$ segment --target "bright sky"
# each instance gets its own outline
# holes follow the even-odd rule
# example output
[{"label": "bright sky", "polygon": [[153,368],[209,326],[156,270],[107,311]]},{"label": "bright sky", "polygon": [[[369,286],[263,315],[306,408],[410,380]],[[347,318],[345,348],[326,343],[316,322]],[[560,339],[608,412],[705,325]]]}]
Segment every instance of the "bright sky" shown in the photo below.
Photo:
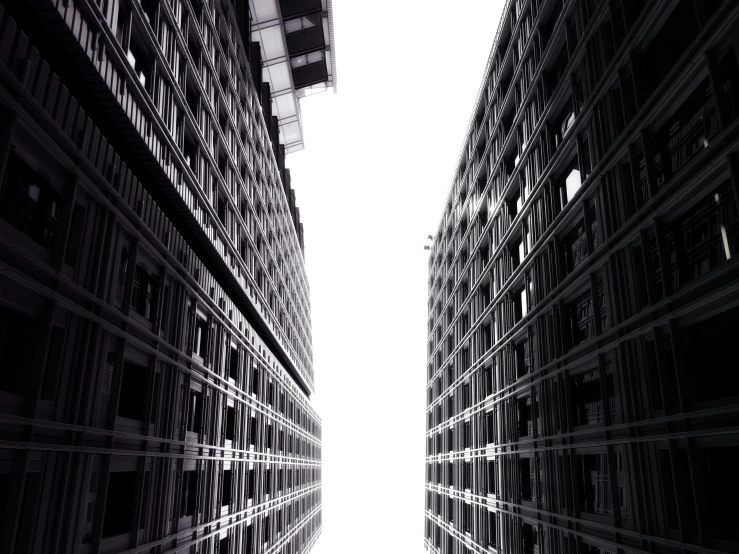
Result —
[{"label": "bright sky", "polygon": [[306,149],[287,158],[305,231],[306,262],[311,291],[315,380],[317,392],[313,399],[323,421],[323,531],[313,554],[422,553],[423,549],[427,284],[427,235],[435,234],[505,0],[377,0],[373,2],[333,0],[339,94],[325,93],[301,101]]}]

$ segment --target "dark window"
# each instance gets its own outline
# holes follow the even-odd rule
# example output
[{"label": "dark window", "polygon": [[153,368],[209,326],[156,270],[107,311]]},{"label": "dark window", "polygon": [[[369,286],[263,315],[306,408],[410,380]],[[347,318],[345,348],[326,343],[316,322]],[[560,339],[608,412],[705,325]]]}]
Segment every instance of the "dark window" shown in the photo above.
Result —
[{"label": "dark window", "polygon": [[[226,179],[226,174],[228,165],[226,156],[222,151],[218,157],[217,165],[220,173],[223,178]],[[221,204],[224,208],[223,213],[223,218],[220,220],[225,224],[225,200],[219,202],[219,218],[221,218]]]},{"label": "dark window", "polygon": [[538,552],[537,543],[538,536],[537,529],[530,524],[524,523],[522,526],[523,550],[523,554],[534,554]]},{"label": "dark window", "polygon": [[610,515],[612,508],[612,500],[607,460],[607,454],[587,454],[578,456],[581,482],[581,504],[580,509],[585,512],[602,515]]},{"label": "dark window", "polygon": [[245,554],[252,554],[254,550],[253,533],[254,526],[250,524],[246,527],[245,550]]},{"label": "dark window", "polygon": [[572,231],[568,234],[563,242],[565,267],[566,274],[571,273],[588,255],[585,228],[584,222],[580,220]]},{"label": "dark window", "polygon": [[182,487],[182,491],[180,501],[180,516],[192,516],[195,512],[195,507],[197,495],[198,474],[195,470],[183,472]]},{"label": "dark window", "polygon": [[488,525],[487,542],[488,546],[497,546],[497,524],[496,513],[492,511],[488,511],[487,515]]},{"label": "dark window", "polygon": [[231,503],[232,480],[232,470],[227,470],[223,472],[222,490],[221,505],[223,506],[227,506]]},{"label": "dark window", "polygon": [[472,463],[466,461],[463,465],[463,489],[471,489],[472,477]]},{"label": "dark window", "polygon": [[251,419],[250,440],[250,444],[254,446],[255,446],[257,442],[258,430],[257,425],[257,421],[255,417],[252,417]]},{"label": "dark window", "polygon": [[739,475],[736,470],[739,465],[739,446],[725,446],[724,447],[704,448],[700,450],[700,471],[707,509],[707,515],[704,519],[708,527],[706,531],[708,536],[739,543],[739,527],[737,523],[739,519],[739,505],[736,501],[735,493],[739,488]]},{"label": "dark window", "polygon": [[116,40],[120,43],[124,50],[128,48],[130,36],[131,13],[126,2],[120,2],[119,7],[116,29]]},{"label": "dark window", "polygon": [[160,322],[160,328],[164,331],[168,330],[167,329],[169,306],[170,287],[167,283],[164,287],[162,302],[162,306]]},{"label": "dark window", "polygon": [[31,472],[26,475],[21,504],[21,512],[19,518],[19,523],[16,536],[16,543],[15,552],[28,552],[32,550],[31,546],[34,538],[35,525],[41,487],[41,472]]},{"label": "dark window", "polygon": [[199,356],[207,363],[208,341],[209,329],[207,320],[198,314],[196,317],[194,342],[193,349],[195,354]]},{"label": "dark window", "polygon": [[238,349],[232,346],[230,350],[229,369],[229,376],[231,379],[238,380],[239,360],[239,356]]},{"label": "dark window", "polygon": [[0,379],[0,390],[22,395],[26,394],[29,383],[30,372],[35,340],[34,335],[34,329],[30,322],[18,314],[6,308],[0,307],[0,368],[2,368],[2,379]]},{"label": "dark window", "polygon": [[53,247],[58,224],[60,195],[43,179],[11,151],[8,162],[8,167],[0,201],[0,216],[42,246],[49,250]]},{"label": "dark window", "polygon": [[692,2],[688,0],[681,0],[670,15],[653,40],[650,46],[646,49],[638,66],[642,72],[648,94],[655,90],[655,89],[674,66],[682,54],[692,42],[685,37],[694,37],[698,32],[698,23]]},{"label": "dark window", "polygon": [[80,250],[83,243],[84,232],[84,228],[86,220],[85,213],[85,208],[79,204],[75,204],[73,211],[67,248],[65,255],[65,263],[72,267],[76,266]]},{"label": "dark window", "polygon": [[582,425],[596,423],[603,421],[600,382],[598,369],[594,369],[573,377],[572,396],[574,425]]},{"label": "dark window", "polygon": [[739,308],[733,308],[682,330],[680,341],[683,345],[683,357],[688,385],[687,390],[694,402],[706,402],[739,395],[739,374],[736,369],[735,355],[731,354],[736,336],[735,330],[739,327]]},{"label": "dark window", "polygon": [[521,498],[528,501],[532,500],[532,458],[519,458],[520,484]]},{"label": "dark window", "polygon": [[494,442],[495,432],[495,421],[494,410],[486,413],[485,417],[486,427],[486,435],[487,443],[489,444]]},{"label": "dark window", "polygon": [[187,427],[187,431],[198,433],[201,431],[202,413],[203,404],[202,393],[191,390],[190,392],[189,405],[189,414]]},{"label": "dark window", "polygon": [[150,275],[143,266],[137,265],[135,269],[131,303],[132,308],[139,314],[149,320],[154,322],[156,315],[156,311],[158,287],[158,279]]},{"label": "dark window", "polygon": [[109,479],[102,534],[103,538],[130,532],[133,528],[133,517],[136,488],[136,471],[110,473]]},{"label": "dark window", "polygon": [[[186,102],[188,107],[190,111],[197,121],[199,114],[198,108],[200,99],[199,94],[193,86],[186,86]],[[192,161],[197,159],[196,152],[194,152],[195,155],[191,159],[191,168],[193,167],[193,163],[197,163]],[[197,60],[196,63],[197,66]]]},{"label": "dark window", "polygon": [[[198,148],[195,142],[190,139],[189,137],[185,136],[184,141],[183,153],[185,157],[186,162],[191,169],[195,175],[197,175],[198,157]],[[188,93],[187,98],[189,104],[190,101],[190,96]],[[191,106],[191,110],[195,113],[195,108]]]},{"label": "dark window", "polygon": [[121,299],[124,292],[127,268],[129,254],[128,249],[124,248],[121,250],[121,254],[119,263],[117,280],[116,289],[116,299]]},{"label": "dark window", "polygon": [[136,33],[132,33],[127,59],[132,66],[137,77],[149,95],[153,98],[154,94],[154,78],[155,74],[154,67],[154,56],[145,46],[146,40],[138,37]]},{"label": "dark window", "polygon": [[250,469],[248,476],[248,482],[247,499],[254,499],[256,490],[256,469]]},{"label": "dark window", "polygon": [[515,346],[516,374],[517,378],[523,377],[529,372],[528,361],[528,341],[524,339]]},{"label": "dark window", "polygon": [[492,366],[488,365],[482,369],[484,386],[484,393],[486,397],[493,393],[493,379]]},{"label": "dark window", "polygon": [[127,360],[124,362],[117,416],[138,420],[142,420],[144,416],[146,397],[146,389],[148,368]]},{"label": "dark window", "polygon": [[226,440],[234,440],[235,415],[235,407],[227,407],[226,416]]},{"label": "dark window", "polygon": [[593,316],[592,298],[589,290],[582,295],[575,301],[568,305],[570,323],[571,345],[575,346],[595,336],[595,320]]},{"label": "dark window", "polygon": [[518,407],[518,419],[519,437],[527,437],[532,436],[532,418],[531,399],[528,395],[527,398],[519,399],[517,403]]}]

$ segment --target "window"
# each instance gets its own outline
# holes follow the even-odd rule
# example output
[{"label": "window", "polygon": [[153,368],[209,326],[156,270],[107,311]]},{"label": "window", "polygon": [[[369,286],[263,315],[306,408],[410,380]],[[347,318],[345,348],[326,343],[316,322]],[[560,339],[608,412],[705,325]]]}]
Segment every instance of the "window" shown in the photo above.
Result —
[{"label": "window", "polygon": [[691,43],[686,37],[695,37],[698,33],[698,21],[693,6],[693,2],[686,0],[681,0],[677,5],[654,38],[650,46],[645,49],[643,54],[637,65],[641,69],[646,87],[646,93],[650,95],[676,64],[683,53]]},{"label": "window", "polygon": [[198,473],[195,470],[183,472],[182,485],[182,489],[180,499],[180,516],[192,516],[195,512],[195,508],[197,496]]},{"label": "window", "polygon": [[588,513],[603,515],[610,515],[612,508],[612,500],[606,453],[590,454],[577,455],[581,481],[581,510]]},{"label": "window", "polygon": [[497,522],[496,513],[492,511],[488,511],[487,514],[488,527],[487,532],[487,545],[495,547],[497,544]]},{"label": "window", "polygon": [[16,394],[26,395],[30,377],[30,366],[34,350],[35,336],[33,325],[22,316],[6,308],[0,307],[0,368],[2,368],[2,377],[0,381],[0,390]]},{"label": "window", "polygon": [[521,499],[527,501],[532,501],[532,479],[533,475],[532,468],[533,470],[532,458],[528,457],[519,457],[520,487]]},{"label": "window", "polygon": [[126,472],[116,472],[109,474],[108,487],[102,534],[103,538],[124,534],[133,531],[133,517],[136,489],[136,472],[131,470]]},{"label": "window", "polygon": [[582,218],[576,225],[574,229],[568,234],[563,242],[565,267],[566,274],[571,273],[588,255],[585,228]]},{"label": "window", "polygon": [[[739,396],[739,375],[736,370],[735,357],[731,354],[739,317],[739,308],[733,308],[684,329],[680,335],[680,342],[683,346],[683,362],[685,366],[687,389],[692,401],[696,403],[714,401],[726,398]],[[705,374],[710,367],[710,375]]]},{"label": "window", "polygon": [[154,99],[154,84],[155,80],[154,61],[154,57],[147,49],[144,45],[147,40],[138,38],[137,33],[132,33],[129,47],[126,56],[134,71],[138,79],[150,96]]},{"label": "window", "polygon": [[154,323],[156,316],[158,285],[158,279],[147,272],[146,268],[141,265],[137,265],[135,269],[133,287],[131,301],[131,305],[135,312]]},{"label": "window", "polygon": [[532,436],[532,415],[531,396],[525,397],[527,398],[519,399],[517,403],[519,437],[528,437]]},{"label": "window", "polygon": [[523,554],[536,554],[539,550],[537,545],[538,539],[538,531],[537,527],[523,522],[522,528],[523,548]]},{"label": "window", "polygon": [[192,390],[191,389],[189,397],[189,411],[187,427],[187,431],[200,434],[202,421],[202,410],[203,406],[202,393]]},{"label": "window", "polygon": [[230,354],[228,374],[231,379],[238,381],[239,365],[239,356],[238,349],[232,345],[230,349]]},{"label": "window", "polygon": [[[198,175],[198,161],[199,157],[197,144],[187,136],[184,139],[183,153],[187,164],[196,176]],[[188,92],[187,96],[188,104],[190,103],[190,96]],[[195,114],[195,108],[191,107],[193,114]]]},{"label": "window", "polygon": [[49,251],[53,248],[58,224],[60,195],[43,179],[11,151],[8,162],[8,167],[0,201],[0,216]]},{"label": "window", "polygon": [[521,287],[514,295],[513,299],[514,305],[514,324],[519,322],[526,313],[527,311],[526,298],[525,296],[526,292],[525,287]]},{"label": "window", "polygon": [[121,251],[121,254],[118,267],[118,274],[116,286],[116,299],[121,300],[124,292],[129,254],[127,248],[123,248]]},{"label": "window", "polygon": [[250,439],[250,444],[255,447],[257,443],[258,434],[258,430],[256,417],[252,416],[251,420]]},{"label": "window", "polygon": [[117,416],[123,417],[141,421],[143,420],[146,404],[146,389],[148,368],[139,364],[127,360],[124,362]]},{"label": "window", "polygon": [[707,508],[707,513],[704,520],[708,527],[706,531],[710,537],[714,537],[728,541],[739,542],[739,528],[736,524],[739,519],[739,507],[735,501],[735,492],[739,486],[739,479],[735,468],[739,466],[739,446],[723,446],[721,447],[701,448],[699,452],[700,464],[700,469],[706,493],[705,504]]},{"label": "window", "polygon": [[[602,422],[604,417],[599,370],[595,368],[573,377],[572,399],[573,407],[573,418],[576,425],[584,425]],[[613,376],[612,369],[609,364],[606,368],[606,388],[608,396],[608,407],[611,417],[615,417],[615,399],[613,391]]]},{"label": "window", "polygon": [[235,422],[235,408],[228,406],[226,412],[226,416],[225,425],[226,423],[225,436],[226,440],[234,440]]},{"label": "window", "polygon": [[119,6],[116,29],[116,38],[125,51],[128,49],[130,37],[131,19],[131,14],[130,9],[127,4],[127,2],[121,2]]},{"label": "window", "polygon": [[256,485],[256,470],[253,468],[249,469],[248,478],[248,484],[247,497],[249,500],[253,500],[255,495]]},{"label": "window", "polygon": [[83,245],[84,231],[86,220],[86,208],[78,203],[75,203],[73,210],[67,249],[65,253],[65,263],[75,269],[77,262],[81,246]]},{"label": "window", "polygon": [[472,475],[472,463],[466,460],[463,464],[463,489],[471,489]]},{"label": "window", "polygon": [[232,483],[232,470],[225,470],[223,473],[222,487],[221,506],[227,506],[231,503]]},{"label": "window", "polygon": [[207,363],[208,341],[209,328],[208,323],[205,317],[198,313],[196,316],[194,342],[193,349],[193,353],[201,358],[205,364]]},{"label": "window", "polygon": [[570,327],[571,343],[573,347],[595,336],[595,320],[593,312],[592,297],[589,290],[568,305]]}]

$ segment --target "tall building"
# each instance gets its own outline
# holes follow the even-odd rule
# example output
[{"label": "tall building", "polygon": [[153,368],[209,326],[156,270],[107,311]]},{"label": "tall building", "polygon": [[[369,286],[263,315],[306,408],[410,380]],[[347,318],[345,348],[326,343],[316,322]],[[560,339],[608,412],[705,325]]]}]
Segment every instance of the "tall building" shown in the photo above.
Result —
[{"label": "tall building", "polygon": [[[321,420],[312,405],[313,379],[309,291],[303,256],[303,229],[284,154],[303,146],[297,98],[335,85],[331,0],[0,0],[0,497],[1,553],[236,553],[293,554],[309,552],[321,532]],[[277,15],[277,23],[254,19],[270,13]]]},{"label": "tall building", "polygon": [[732,1],[654,0],[508,0],[505,7],[429,259],[427,428],[425,546],[429,552],[449,554],[496,552],[527,554],[739,552],[739,374],[735,357],[739,315],[739,119],[739,3]]}]

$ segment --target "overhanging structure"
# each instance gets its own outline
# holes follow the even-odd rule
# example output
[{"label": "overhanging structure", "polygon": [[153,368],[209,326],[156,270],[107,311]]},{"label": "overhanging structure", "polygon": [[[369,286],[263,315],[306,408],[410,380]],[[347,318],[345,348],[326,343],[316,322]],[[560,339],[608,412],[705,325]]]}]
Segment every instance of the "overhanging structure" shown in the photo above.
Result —
[{"label": "overhanging structure", "polygon": [[336,74],[331,0],[250,0],[250,8],[252,41],[259,44],[264,81],[270,85],[273,115],[278,117],[280,140],[288,154],[303,149],[303,135],[299,103],[300,98],[336,87]]}]

